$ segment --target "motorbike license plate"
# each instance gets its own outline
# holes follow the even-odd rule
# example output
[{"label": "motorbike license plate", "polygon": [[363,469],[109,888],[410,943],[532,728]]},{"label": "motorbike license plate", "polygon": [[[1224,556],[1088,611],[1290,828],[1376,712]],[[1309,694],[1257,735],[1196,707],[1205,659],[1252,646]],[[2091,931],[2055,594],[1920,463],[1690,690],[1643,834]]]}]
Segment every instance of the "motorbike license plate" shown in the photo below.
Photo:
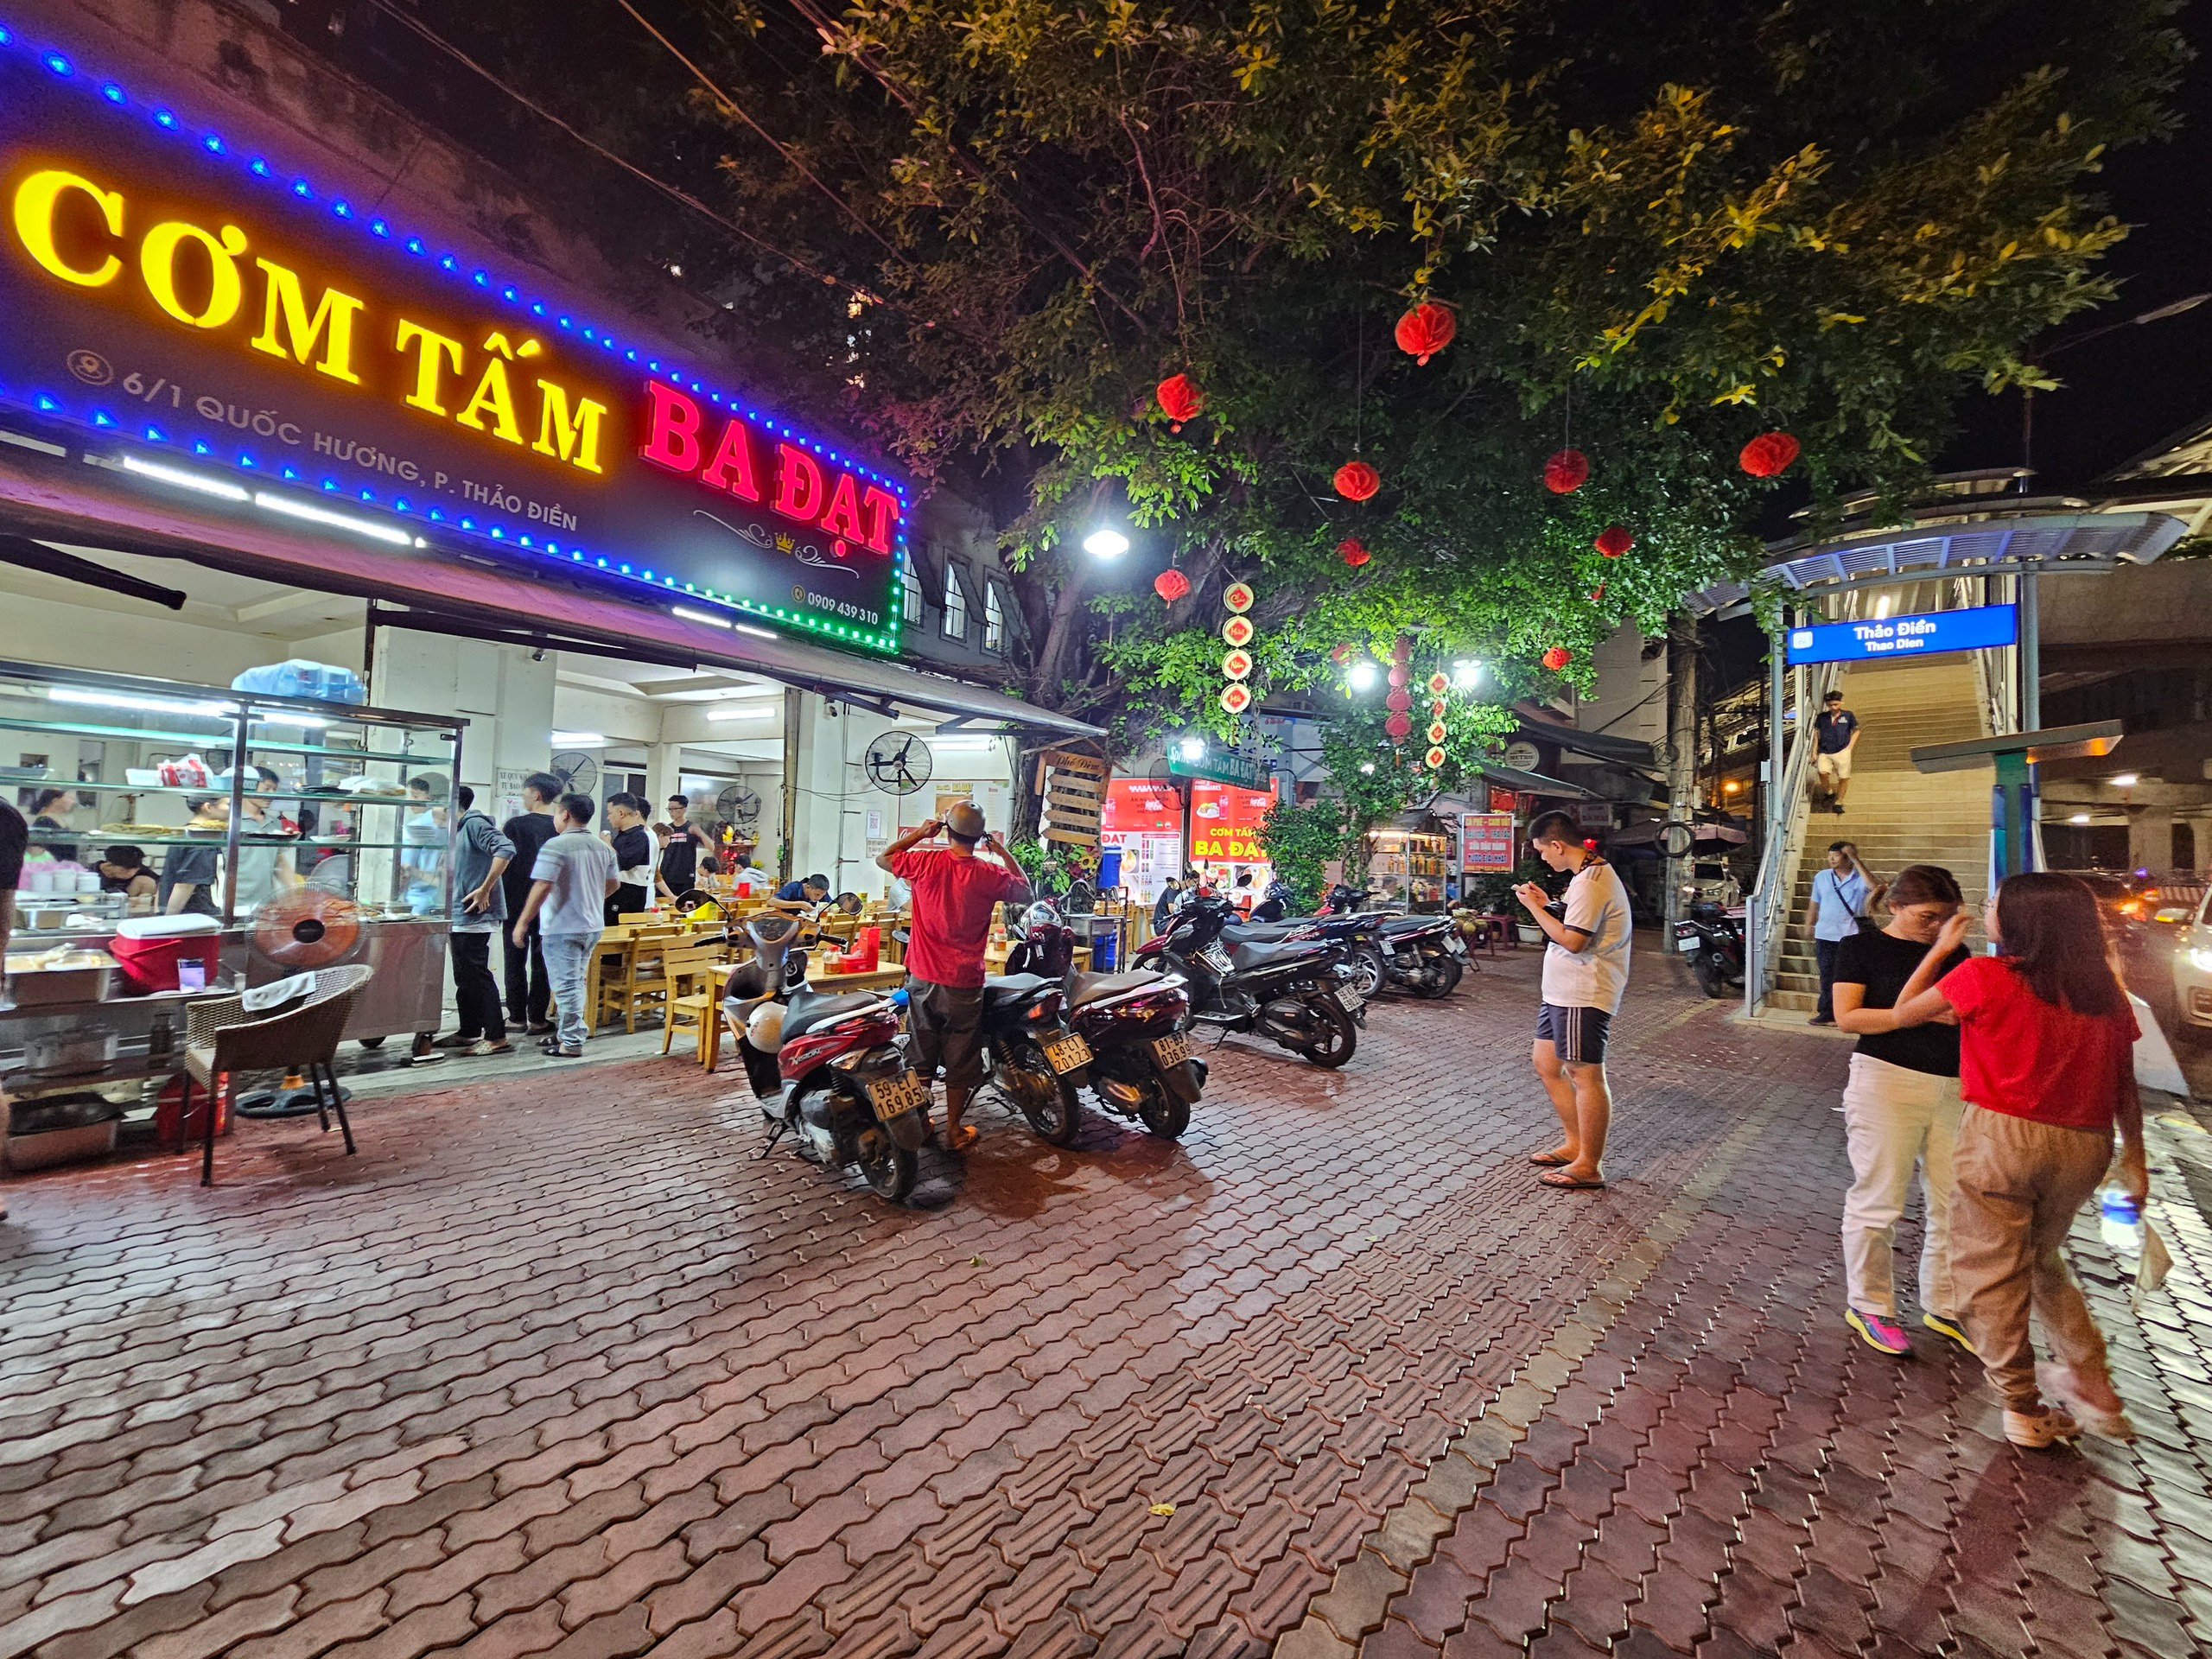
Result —
[{"label": "motorbike license plate", "polygon": [[1702,938],[1694,931],[1678,934],[1676,943],[1677,950],[1683,953],[1695,953],[1702,947]]},{"label": "motorbike license plate", "polygon": [[887,1122],[905,1113],[920,1109],[925,1103],[926,1093],[920,1077],[913,1071],[906,1071],[894,1077],[868,1084],[868,1100],[878,1120]]},{"label": "motorbike license plate", "polygon": [[1179,1065],[1190,1057],[1190,1045],[1186,1035],[1178,1033],[1154,1040],[1152,1046],[1156,1062],[1164,1068]]},{"label": "motorbike license plate", "polygon": [[1048,1063],[1057,1075],[1064,1075],[1089,1063],[1093,1057],[1086,1041],[1079,1033],[1070,1033],[1043,1042],[1041,1046]]},{"label": "motorbike license plate", "polygon": [[1456,956],[1465,958],[1468,954],[1468,948],[1463,938],[1455,932],[1449,936],[1447,941],[1450,950]]},{"label": "motorbike license plate", "polygon": [[1349,986],[1339,985],[1333,993],[1340,1007],[1347,1013],[1357,1013],[1364,1005],[1365,999],[1354,988]]}]

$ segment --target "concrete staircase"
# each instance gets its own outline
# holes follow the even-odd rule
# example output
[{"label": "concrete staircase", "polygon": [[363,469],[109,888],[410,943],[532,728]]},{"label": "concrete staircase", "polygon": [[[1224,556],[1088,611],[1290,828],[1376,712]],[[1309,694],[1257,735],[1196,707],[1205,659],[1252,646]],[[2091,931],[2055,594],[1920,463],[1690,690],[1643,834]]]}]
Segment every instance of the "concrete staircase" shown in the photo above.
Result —
[{"label": "concrete staircase", "polygon": [[1818,978],[1813,945],[1802,928],[1814,876],[1824,867],[1827,847],[1836,839],[1853,841],[1868,868],[1884,880],[1915,862],[1949,868],[1964,890],[1970,913],[1978,918],[1986,888],[1992,768],[1922,775],[1910,764],[1911,748],[1984,736],[1972,658],[1955,655],[1928,663],[1852,668],[1840,681],[1847,708],[1859,717],[1863,729],[1853,757],[1854,774],[1841,816],[1816,812],[1808,822],[1802,855],[1791,882],[1791,920],[1770,1007],[1811,1012],[1817,1003]]}]

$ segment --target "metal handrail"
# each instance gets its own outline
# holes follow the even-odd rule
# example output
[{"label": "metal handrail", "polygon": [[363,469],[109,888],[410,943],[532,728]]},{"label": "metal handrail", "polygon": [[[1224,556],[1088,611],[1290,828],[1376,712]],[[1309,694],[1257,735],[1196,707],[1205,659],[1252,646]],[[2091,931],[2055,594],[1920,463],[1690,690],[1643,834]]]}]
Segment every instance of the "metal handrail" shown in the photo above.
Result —
[{"label": "metal handrail", "polygon": [[1796,735],[1778,788],[1788,810],[1780,817],[1783,830],[1764,850],[1754,887],[1746,901],[1746,965],[1745,981],[1745,1014],[1750,1017],[1775,986],[1790,906],[1786,884],[1794,879],[1809,817],[1808,783],[1812,769],[1809,709],[1815,709],[1840,677],[1840,665],[1830,663],[1814,666],[1802,678],[1804,691],[1797,710]]}]

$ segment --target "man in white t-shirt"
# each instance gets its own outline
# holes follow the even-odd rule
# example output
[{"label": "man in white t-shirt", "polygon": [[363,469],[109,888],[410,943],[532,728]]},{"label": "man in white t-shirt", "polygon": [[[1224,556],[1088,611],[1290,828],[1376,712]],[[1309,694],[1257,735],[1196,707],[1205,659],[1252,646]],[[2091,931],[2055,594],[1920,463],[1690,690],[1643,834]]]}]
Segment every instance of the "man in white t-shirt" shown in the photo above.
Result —
[{"label": "man in white t-shirt", "polygon": [[1561,1146],[1531,1156],[1531,1162],[1543,1167],[1542,1184],[1567,1191],[1603,1188],[1602,1164],[1611,1106],[1604,1064],[1611,1018],[1618,1011],[1630,973],[1632,918],[1627,890],[1612,867],[1584,847],[1574,820],[1563,811],[1542,813],[1529,828],[1533,850],[1553,871],[1573,873],[1558,914],[1542,887],[1530,881],[1515,891],[1548,939],[1532,1061],[1564,1127]]}]

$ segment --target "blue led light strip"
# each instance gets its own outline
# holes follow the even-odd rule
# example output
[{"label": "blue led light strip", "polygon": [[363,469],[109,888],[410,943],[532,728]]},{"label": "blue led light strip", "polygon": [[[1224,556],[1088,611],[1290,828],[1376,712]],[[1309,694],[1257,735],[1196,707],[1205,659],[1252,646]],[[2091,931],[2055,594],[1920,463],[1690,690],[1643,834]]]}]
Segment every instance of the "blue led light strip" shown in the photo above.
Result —
[{"label": "blue led light strip", "polygon": [[[136,108],[160,130],[240,168],[246,175],[304,202],[326,200],[332,214],[372,238],[397,245],[456,279],[620,357],[750,422],[894,492],[901,500],[887,626],[880,634],[641,572],[631,564],[548,540],[509,524],[432,508],[421,515],[442,528],[596,573],[637,582],[662,596],[709,604],[894,653],[904,619],[900,575],[909,559],[904,526],[911,498],[906,484],[812,438],[737,393],[715,389],[695,374],[638,347],[621,345],[609,331],[540,299],[527,297],[520,288],[448,251],[433,257],[424,238],[401,232],[384,213],[365,213],[343,198],[322,197],[307,180],[234,148],[210,130],[194,130],[168,105],[139,102],[115,80],[92,75],[58,48],[37,47],[5,22],[0,22],[0,48],[29,54],[51,74],[116,108]],[[34,390],[26,399],[0,386],[0,401],[14,401],[42,414],[118,435],[127,430],[109,410],[86,405],[81,412],[52,393]],[[193,455],[258,474],[307,482],[296,467],[260,466],[248,453],[223,454],[202,439],[189,443]],[[417,512],[403,496],[385,504],[372,489],[344,492],[334,479],[317,480],[321,489],[405,516]],[[156,423],[127,434],[151,443],[181,446]]]}]

